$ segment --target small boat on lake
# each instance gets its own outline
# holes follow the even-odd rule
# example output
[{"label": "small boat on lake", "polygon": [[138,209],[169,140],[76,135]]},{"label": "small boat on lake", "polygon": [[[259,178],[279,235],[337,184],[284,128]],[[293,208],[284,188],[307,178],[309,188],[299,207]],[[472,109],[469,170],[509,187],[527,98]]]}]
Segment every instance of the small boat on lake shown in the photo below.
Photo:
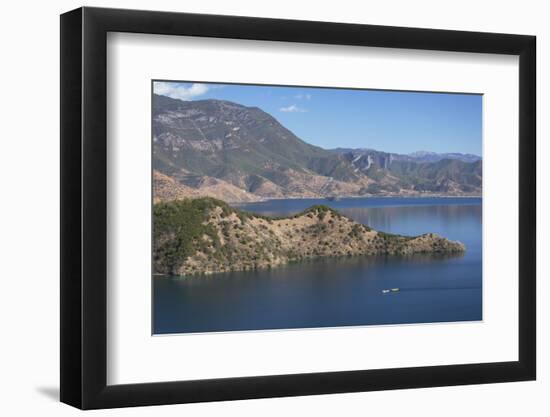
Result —
[{"label": "small boat on lake", "polygon": [[399,292],[400,290],[400,288],[392,288],[390,289],[384,289],[383,288],[382,293],[386,294],[392,292]]}]

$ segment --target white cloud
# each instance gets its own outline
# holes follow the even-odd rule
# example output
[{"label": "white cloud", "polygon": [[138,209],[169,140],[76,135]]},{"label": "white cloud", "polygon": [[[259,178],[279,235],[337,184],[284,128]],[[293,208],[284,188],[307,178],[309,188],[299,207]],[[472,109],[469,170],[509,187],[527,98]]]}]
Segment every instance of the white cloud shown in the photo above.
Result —
[{"label": "white cloud", "polygon": [[294,98],[300,100],[304,99],[305,100],[311,100],[312,97],[311,94],[303,94],[302,93],[295,95]]},{"label": "white cloud", "polygon": [[307,110],[299,107],[294,104],[291,105],[286,107],[281,107],[279,110],[282,112],[293,112],[300,113],[307,112]]},{"label": "white cloud", "polygon": [[209,90],[209,86],[199,83],[194,83],[190,85],[180,83],[170,82],[154,82],[154,93],[157,94],[167,96],[176,99],[187,101],[195,98],[199,96],[203,95]]}]

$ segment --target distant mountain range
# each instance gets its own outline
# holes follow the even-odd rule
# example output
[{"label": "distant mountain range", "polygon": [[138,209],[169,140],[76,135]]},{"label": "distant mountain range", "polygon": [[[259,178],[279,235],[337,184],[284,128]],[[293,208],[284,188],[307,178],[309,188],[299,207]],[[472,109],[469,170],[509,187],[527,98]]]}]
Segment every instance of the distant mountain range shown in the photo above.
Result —
[{"label": "distant mountain range", "polygon": [[413,196],[418,195],[481,195],[482,177],[482,161],[479,156],[463,154],[440,154],[425,152],[403,155],[364,149],[340,149],[327,150],[304,142],[270,115],[256,107],[247,107],[233,102],[218,100],[182,101],[154,94],[153,101],[153,157],[155,201],[192,196],[210,196],[233,202],[278,198],[302,198],[387,195]]},{"label": "distant mountain range", "polygon": [[453,153],[440,153],[425,151],[418,151],[407,154],[387,153],[365,148],[356,149],[350,148],[335,148],[330,151],[340,154],[353,153],[357,155],[360,154],[384,154],[390,156],[393,161],[402,161],[423,163],[424,162],[438,162],[444,159],[453,159],[465,162],[474,162],[481,161],[481,157],[473,154]]}]

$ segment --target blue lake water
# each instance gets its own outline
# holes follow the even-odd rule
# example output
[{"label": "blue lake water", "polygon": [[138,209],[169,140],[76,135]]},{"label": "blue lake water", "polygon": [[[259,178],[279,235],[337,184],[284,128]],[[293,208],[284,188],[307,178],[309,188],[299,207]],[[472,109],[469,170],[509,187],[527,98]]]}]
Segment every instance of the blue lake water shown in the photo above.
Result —
[{"label": "blue lake water", "polygon": [[[395,256],[329,258],[295,263],[269,270],[248,271],[189,277],[154,277],[154,302],[153,321],[155,334],[222,331],[276,329],[464,321],[482,320],[482,206],[480,198],[368,198],[333,201],[309,199],[301,200],[278,200],[240,205],[241,209],[267,215],[283,215],[296,213],[314,204],[326,204],[359,222],[386,232],[411,235],[433,232],[466,245],[466,252],[463,256],[419,255],[407,258]],[[399,288],[399,292],[383,293],[382,289]]]}]

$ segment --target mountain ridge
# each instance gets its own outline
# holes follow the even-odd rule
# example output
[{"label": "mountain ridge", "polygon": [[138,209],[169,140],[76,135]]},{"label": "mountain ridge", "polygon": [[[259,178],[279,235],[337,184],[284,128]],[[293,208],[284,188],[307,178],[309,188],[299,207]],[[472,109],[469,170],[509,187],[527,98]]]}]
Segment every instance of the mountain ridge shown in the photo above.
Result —
[{"label": "mountain ridge", "polygon": [[295,261],[325,257],[373,255],[396,255],[407,256],[424,253],[451,255],[461,255],[466,249],[462,243],[449,240],[432,233],[415,236],[394,235],[377,231],[355,221],[326,206],[318,205],[292,216],[273,218],[245,212],[234,208],[223,202],[212,198],[197,198],[156,204],[153,211],[154,217],[153,267],[156,274],[182,275],[206,274],[233,271],[270,268],[284,265]]},{"label": "mountain ridge", "polygon": [[369,154],[378,154],[382,153],[391,155],[394,160],[414,162],[437,162],[444,159],[456,159],[465,162],[476,162],[482,160],[482,157],[471,153],[449,152],[441,153],[421,150],[405,154],[402,154],[393,152],[389,152],[368,148],[333,148],[328,150],[330,151],[339,154],[351,153],[368,155]]},{"label": "mountain ridge", "polygon": [[[188,188],[189,193],[215,197],[227,194],[230,201],[250,201],[254,199],[287,198],[357,197],[379,195],[481,195],[481,160],[470,162],[450,158],[433,161],[419,161],[394,154],[371,150],[327,150],[303,141],[271,115],[256,107],[250,107],[224,100],[206,100],[184,101],[153,94],[153,170]],[[212,183],[216,182],[219,193],[213,191]],[[166,200],[166,196],[158,196],[158,200]],[[431,153],[422,157],[434,158]],[[209,184],[210,190],[200,184]],[[243,192],[236,192],[235,187]]]}]

